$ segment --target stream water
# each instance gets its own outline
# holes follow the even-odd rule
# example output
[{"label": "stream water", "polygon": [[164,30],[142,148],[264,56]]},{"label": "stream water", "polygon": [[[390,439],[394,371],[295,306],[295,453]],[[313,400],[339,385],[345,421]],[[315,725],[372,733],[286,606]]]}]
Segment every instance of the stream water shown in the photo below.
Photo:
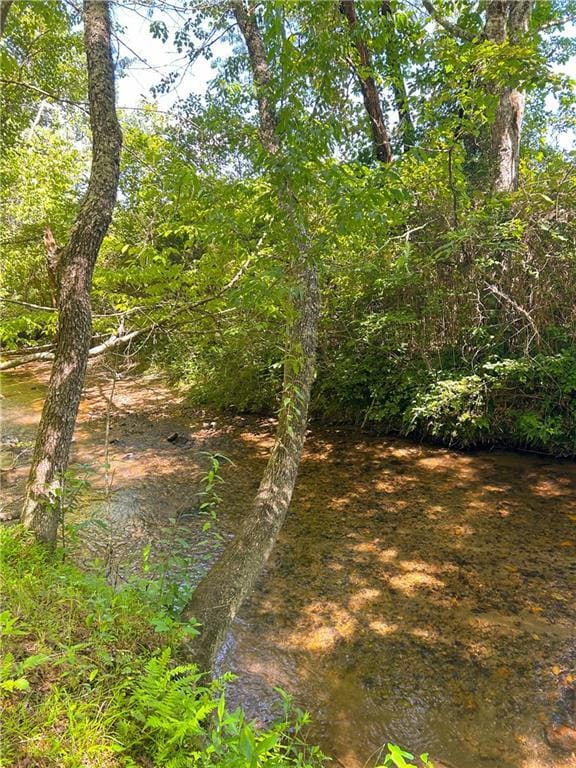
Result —
[{"label": "stream water", "polygon": [[[549,747],[545,730],[560,723],[575,728],[574,689],[576,650],[576,466],[570,462],[501,452],[465,454],[395,439],[370,436],[353,429],[311,427],[294,501],[284,531],[259,586],[238,616],[220,659],[220,669],[232,669],[240,678],[230,691],[231,702],[244,705],[250,716],[264,722],[271,718],[278,701],[276,685],[292,694],[296,704],[312,713],[309,737],[346,768],[375,765],[381,746],[391,740],[415,752],[428,750],[439,768],[566,768],[576,765],[574,754]],[[103,371],[91,370],[82,404],[74,446],[73,461],[92,465],[96,499],[87,507],[102,506],[97,493],[107,485],[106,514],[111,523],[108,546],[116,558],[116,576],[121,572],[122,560],[152,538],[171,548],[167,530],[193,558],[199,573],[218,547],[201,535],[202,521],[197,515],[199,482],[207,451],[221,451],[235,463],[224,465],[219,525],[224,537],[232,535],[251,500],[272,443],[274,424],[271,419],[215,418],[192,411],[158,377],[126,375],[113,385]],[[45,388],[45,371],[12,372],[2,376],[4,513],[18,507]],[[108,418],[109,445],[104,444]]]}]

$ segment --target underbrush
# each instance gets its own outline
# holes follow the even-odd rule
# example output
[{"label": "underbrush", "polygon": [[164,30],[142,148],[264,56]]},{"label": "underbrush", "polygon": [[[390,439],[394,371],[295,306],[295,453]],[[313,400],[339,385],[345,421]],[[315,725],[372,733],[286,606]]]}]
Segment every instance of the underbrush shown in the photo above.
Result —
[{"label": "underbrush", "polygon": [[438,373],[427,387],[420,390],[404,414],[403,427],[406,433],[416,432],[451,445],[465,448],[497,444],[544,452],[559,456],[576,456],[576,357],[569,353],[553,355],[539,355],[532,358],[504,359],[484,363],[474,374]]},{"label": "underbrush", "polygon": [[369,355],[363,359],[347,349],[337,364],[320,371],[314,406],[315,415],[328,420],[368,424],[378,430],[422,438],[454,447],[466,449],[499,445],[505,447],[535,451],[562,457],[576,457],[576,351],[568,349],[560,353],[516,358],[492,358],[470,369],[450,366],[431,368],[399,353],[377,360]]},{"label": "underbrush", "polygon": [[224,687],[230,676],[214,681],[186,662],[186,646],[197,631],[193,624],[182,623],[139,583],[115,591],[99,573],[84,572],[62,560],[61,554],[49,555],[18,526],[0,532],[3,609],[0,615],[3,640],[3,659],[0,671],[3,728],[1,765],[5,768],[178,768],[212,766],[243,768],[264,766],[314,768],[324,763],[319,749],[305,745],[301,732],[308,716],[291,708],[287,696],[277,724],[260,732],[238,711],[227,710]]}]

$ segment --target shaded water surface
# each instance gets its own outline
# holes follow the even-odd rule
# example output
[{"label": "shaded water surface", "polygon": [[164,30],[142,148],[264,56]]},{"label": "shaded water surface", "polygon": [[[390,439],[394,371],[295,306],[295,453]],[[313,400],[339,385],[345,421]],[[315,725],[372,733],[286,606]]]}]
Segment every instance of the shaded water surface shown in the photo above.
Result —
[{"label": "shaded water surface", "polygon": [[[373,765],[384,742],[395,741],[414,751],[429,751],[439,764],[456,768],[567,768],[576,764],[571,754],[550,749],[544,736],[546,726],[574,718],[570,689],[576,653],[576,466],[572,463],[506,453],[462,454],[400,440],[369,437],[354,430],[311,428],[290,515],[278,545],[254,595],[241,610],[219,664],[240,675],[230,697],[261,722],[269,719],[278,699],[273,687],[280,686],[313,715],[310,736],[346,768]],[[272,442],[273,422],[261,419],[216,419],[189,412],[158,378],[126,377],[113,387],[101,373],[91,372],[75,442],[75,461],[94,463],[96,488],[106,484],[102,466],[108,454],[109,514],[122,547],[113,547],[120,553],[162,534],[169,518],[180,517],[178,535],[198,550],[198,480],[208,451],[222,451],[235,461],[226,469],[220,527],[230,535],[248,509]],[[42,400],[44,375],[15,373],[3,376],[4,442],[15,455],[15,468],[4,473],[6,501],[17,505]],[[106,454],[104,443],[106,412],[110,419],[110,445]]]}]

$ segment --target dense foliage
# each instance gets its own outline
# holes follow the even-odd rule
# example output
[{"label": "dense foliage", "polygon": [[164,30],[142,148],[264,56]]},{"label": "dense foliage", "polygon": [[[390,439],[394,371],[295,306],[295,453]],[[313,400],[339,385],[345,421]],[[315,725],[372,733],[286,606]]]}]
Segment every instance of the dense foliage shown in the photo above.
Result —
[{"label": "dense foliage", "polygon": [[[97,134],[98,94],[108,95],[108,114],[114,118],[112,58],[107,10],[104,14],[109,78],[87,98],[80,10],[69,0],[4,3],[2,17],[2,242],[3,268],[1,279],[3,368],[56,356],[68,344],[80,394],[91,331],[93,355],[108,351],[159,367],[187,387],[192,403],[219,409],[266,411],[286,408],[272,462],[294,436],[294,414],[304,441],[310,384],[317,367],[311,410],[317,418],[355,423],[466,448],[499,444],[564,456],[576,456],[576,171],[573,138],[576,110],[573,82],[563,71],[576,52],[573,28],[575,0],[512,3],[470,0],[309,2],[298,0],[184,2],[181,6],[135,0],[121,5],[148,19],[153,37],[174,43],[183,67],[159,78],[154,94],[167,93],[216,42],[223,51],[205,95],[179,99],[168,114],[149,101],[121,113],[124,140],[118,202],[110,229],[86,215],[86,190],[98,212],[95,175],[89,176],[90,138]],[[17,528],[2,533],[6,609],[1,615],[5,651],[0,686],[5,699],[4,764],[55,766],[316,766],[324,759],[301,741],[302,714],[262,731],[226,708],[223,680],[211,682],[186,658],[195,628],[175,618],[175,607],[138,580],[115,592],[98,573],[77,571],[57,553],[49,556]],[[106,239],[84,270],[69,268],[84,293],[85,346],[76,356],[77,315],[68,307],[70,339],[56,320],[66,316],[60,256],[74,231],[78,244],[94,244],[96,228]],[[65,470],[74,425],[60,401],[60,424],[47,425],[48,444],[65,421],[69,434],[57,465]],[[297,441],[288,461],[292,473],[280,495],[288,506],[302,447]],[[55,402],[71,374],[61,353],[62,375],[48,389]],[[37,492],[48,507],[54,502],[55,472]],[[392,745],[384,764],[402,766],[412,757]],[[317,272],[322,298],[317,365],[315,291]],[[308,348],[302,343],[305,311],[315,304]],[[110,162],[115,182],[102,186],[113,209],[118,154]],[[307,369],[307,392],[291,384]],[[103,132],[92,160],[104,158]],[[90,289],[95,321],[90,326]],[[116,22],[114,40],[125,32]],[[131,63],[118,61],[118,75]]]}]

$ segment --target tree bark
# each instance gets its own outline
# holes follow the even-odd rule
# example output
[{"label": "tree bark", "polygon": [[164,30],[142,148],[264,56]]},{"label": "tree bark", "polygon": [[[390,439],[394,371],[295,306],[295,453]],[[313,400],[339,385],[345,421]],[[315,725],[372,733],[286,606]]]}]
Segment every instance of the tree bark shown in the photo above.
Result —
[{"label": "tree bark", "polygon": [[354,68],[361,90],[364,106],[369,117],[375,157],[381,162],[390,163],[393,158],[390,140],[377,86],[372,73],[372,66],[370,50],[358,31],[358,21],[354,0],[341,0],[339,7],[340,11],[347,19],[354,45],[358,54],[360,66]]},{"label": "tree bark", "polygon": [[10,8],[12,4],[13,0],[0,0],[0,37],[2,37],[4,33],[5,26]]},{"label": "tree bark", "polygon": [[[293,230],[296,244],[292,265],[295,289],[289,313],[281,406],[275,442],[251,510],[235,539],[227,547],[221,558],[199,584],[184,612],[186,618],[194,617],[202,626],[201,635],[194,640],[191,650],[194,661],[203,669],[212,669],[215,656],[244,599],[252,590],[272,551],[287,514],[296,480],[306,433],[310,395],[315,372],[315,361],[320,300],[317,270],[310,252],[307,233],[300,219],[297,202],[288,182],[277,191],[287,222]],[[241,0],[233,0],[232,5],[239,28],[246,42],[259,108],[262,143],[272,157],[281,150],[274,105],[269,97],[271,76],[262,37],[255,18]]]},{"label": "tree bark", "polygon": [[21,520],[41,541],[51,544],[55,543],[59,519],[54,503],[54,493],[68,464],[70,448],[84,380],[92,333],[90,294],[92,274],[101,243],[110,224],[117,193],[122,138],[115,107],[114,68],[111,48],[109,3],[98,0],[84,0],[84,35],[87,61],[90,119],[92,134],[92,165],[88,189],[71,232],[69,241],[59,255],[57,272],[58,316],[58,338],[50,381],[37,436]]},{"label": "tree bark", "polygon": [[[498,90],[497,95],[498,99],[494,121],[490,127],[489,148],[489,165],[491,186],[495,191],[508,192],[517,189],[519,180],[519,164],[521,133],[525,107],[525,94],[514,87],[505,87]],[[489,0],[486,4],[486,16],[484,30],[484,38],[494,43],[517,42],[528,30],[533,4],[532,0]]]},{"label": "tree bark", "polygon": [[55,309],[58,305],[57,288],[57,279],[60,250],[57,245],[50,227],[47,225],[44,231],[43,241],[45,249],[45,261],[51,293],[52,304]]},{"label": "tree bark", "polygon": [[284,366],[284,377],[281,406],[275,443],[250,512],[235,539],[226,548],[222,556],[199,584],[184,612],[184,618],[194,617],[202,626],[201,635],[193,641],[192,654],[194,661],[203,669],[213,669],[214,658],[223,641],[229,628],[245,598],[250,594],[273,549],[287,514],[295,485],[305,438],[311,389],[314,377],[318,319],[320,302],[316,268],[302,259],[299,281],[305,292],[294,304],[296,318],[289,332],[289,347]]},{"label": "tree bark", "polygon": [[232,6],[235,17],[244,39],[248,52],[251,69],[256,91],[259,115],[260,138],[265,149],[270,155],[274,155],[280,150],[280,139],[277,132],[277,116],[273,96],[271,92],[272,78],[264,44],[254,13],[245,6],[243,0],[232,0]]}]

